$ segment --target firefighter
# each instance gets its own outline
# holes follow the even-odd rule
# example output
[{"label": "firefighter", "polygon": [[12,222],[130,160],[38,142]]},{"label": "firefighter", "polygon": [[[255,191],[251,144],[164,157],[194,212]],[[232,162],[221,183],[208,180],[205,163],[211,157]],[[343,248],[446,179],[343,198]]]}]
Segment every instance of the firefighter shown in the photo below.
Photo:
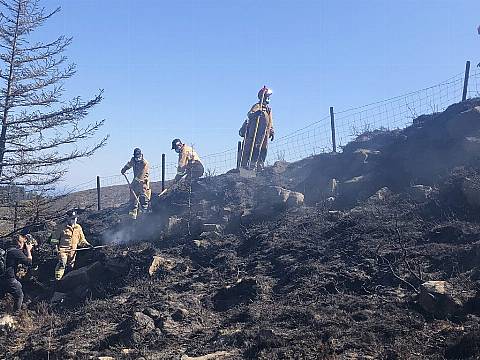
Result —
[{"label": "firefighter", "polygon": [[60,226],[57,229],[51,237],[51,243],[57,245],[58,261],[55,271],[55,279],[60,280],[63,276],[66,270],[70,270],[74,268],[77,252],[77,248],[82,247],[93,247],[85,238],[82,227],[77,223],[78,217],[76,210],[69,210],[66,215],[66,221]]},{"label": "firefighter", "polygon": [[186,180],[194,180],[200,178],[204,173],[204,167],[199,156],[192,147],[182,143],[180,139],[174,139],[172,142],[172,150],[175,150],[179,155],[178,165],[177,170],[177,174],[174,179],[174,182],[178,182],[180,179],[186,175]]},{"label": "firefighter", "polygon": [[130,208],[129,215],[134,219],[136,219],[140,202],[142,209],[145,213],[148,209],[151,196],[151,192],[149,180],[149,163],[145,160],[141,151],[139,148],[134,148],[133,156],[121,170],[122,175],[125,175],[126,171],[133,167],[134,178],[130,186]]},{"label": "firefighter", "polygon": [[241,159],[241,167],[248,169],[254,169],[256,168],[263,169],[265,160],[267,155],[268,139],[274,140],[273,118],[272,111],[269,105],[270,101],[270,97],[273,91],[265,86],[257,94],[259,101],[253,105],[247,115],[247,117],[239,131],[239,135],[244,138]]}]

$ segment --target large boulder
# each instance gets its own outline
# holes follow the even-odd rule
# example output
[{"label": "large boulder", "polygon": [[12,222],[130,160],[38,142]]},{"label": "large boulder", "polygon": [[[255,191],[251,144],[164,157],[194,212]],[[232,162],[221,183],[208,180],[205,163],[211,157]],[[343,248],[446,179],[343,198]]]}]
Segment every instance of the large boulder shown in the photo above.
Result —
[{"label": "large boulder", "polygon": [[420,287],[420,292],[417,301],[421,308],[428,313],[438,319],[444,319],[456,314],[462,309],[462,303],[453,296],[453,288],[447,281],[426,281]]},{"label": "large boulder", "polygon": [[118,325],[119,334],[119,340],[124,343],[128,345],[134,346],[143,343],[145,338],[152,336],[156,334],[161,334],[160,330],[156,328],[154,320],[149,316],[141,312],[134,312],[130,317]]},{"label": "large boulder", "polygon": [[303,206],[305,198],[302,193],[293,191],[277,186],[267,186],[269,187],[262,188],[257,192],[256,201],[256,207],[254,211],[255,215],[264,215],[266,216],[274,214],[276,212],[282,211],[288,208],[293,208]]}]

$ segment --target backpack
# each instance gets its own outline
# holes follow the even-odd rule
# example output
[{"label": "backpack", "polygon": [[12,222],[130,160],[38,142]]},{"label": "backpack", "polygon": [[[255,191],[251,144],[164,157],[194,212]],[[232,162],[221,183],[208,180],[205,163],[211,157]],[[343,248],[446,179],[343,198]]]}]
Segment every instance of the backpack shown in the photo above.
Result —
[{"label": "backpack", "polygon": [[1,248],[0,249],[0,276],[2,276],[5,274],[6,270],[6,262],[7,252],[5,249]]}]

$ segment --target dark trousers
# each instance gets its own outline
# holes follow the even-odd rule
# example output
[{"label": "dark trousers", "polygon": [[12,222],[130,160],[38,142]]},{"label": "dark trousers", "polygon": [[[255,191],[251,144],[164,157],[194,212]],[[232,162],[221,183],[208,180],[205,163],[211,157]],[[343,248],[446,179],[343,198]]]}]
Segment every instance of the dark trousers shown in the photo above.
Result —
[{"label": "dark trousers", "polygon": [[18,312],[21,308],[23,302],[24,296],[21,283],[16,279],[14,278],[6,278],[2,279],[2,280],[4,291],[5,293],[9,293],[13,296],[14,300],[14,312]]},{"label": "dark trousers", "polygon": [[186,180],[194,180],[200,178],[204,173],[204,168],[201,162],[197,161],[193,161],[187,165],[186,174],[187,172]]}]

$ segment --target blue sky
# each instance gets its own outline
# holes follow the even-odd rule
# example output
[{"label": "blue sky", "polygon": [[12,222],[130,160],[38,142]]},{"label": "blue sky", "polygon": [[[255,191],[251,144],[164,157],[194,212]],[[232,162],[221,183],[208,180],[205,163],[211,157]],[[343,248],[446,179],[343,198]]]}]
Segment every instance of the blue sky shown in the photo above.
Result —
[{"label": "blue sky", "polygon": [[42,3],[52,9],[59,5],[63,9],[35,35],[47,40],[59,34],[73,36],[74,40],[67,52],[69,59],[77,64],[77,75],[66,83],[67,94],[87,98],[101,88],[105,90],[105,100],[88,116],[92,120],[104,118],[108,121],[100,133],[110,133],[109,144],[91,158],[74,162],[66,179],[71,186],[94,179],[96,175],[118,174],[121,168],[130,157],[134,147],[141,147],[147,159],[154,164],[159,164],[162,152],[167,154],[167,161],[175,161],[175,154],[170,149],[171,139],[178,137],[194,145],[201,155],[235,147],[238,140],[238,130],[250,106],[255,102],[258,89],[265,84],[274,90],[271,104],[274,112],[277,137],[327,116],[330,105],[340,110],[361,105],[432,85],[463,71],[466,59],[475,64],[480,61],[480,38],[475,29],[480,23],[480,2],[463,0],[382,1],[302,0],[177,0],[173,1],[89,0],[49,0]]}]

